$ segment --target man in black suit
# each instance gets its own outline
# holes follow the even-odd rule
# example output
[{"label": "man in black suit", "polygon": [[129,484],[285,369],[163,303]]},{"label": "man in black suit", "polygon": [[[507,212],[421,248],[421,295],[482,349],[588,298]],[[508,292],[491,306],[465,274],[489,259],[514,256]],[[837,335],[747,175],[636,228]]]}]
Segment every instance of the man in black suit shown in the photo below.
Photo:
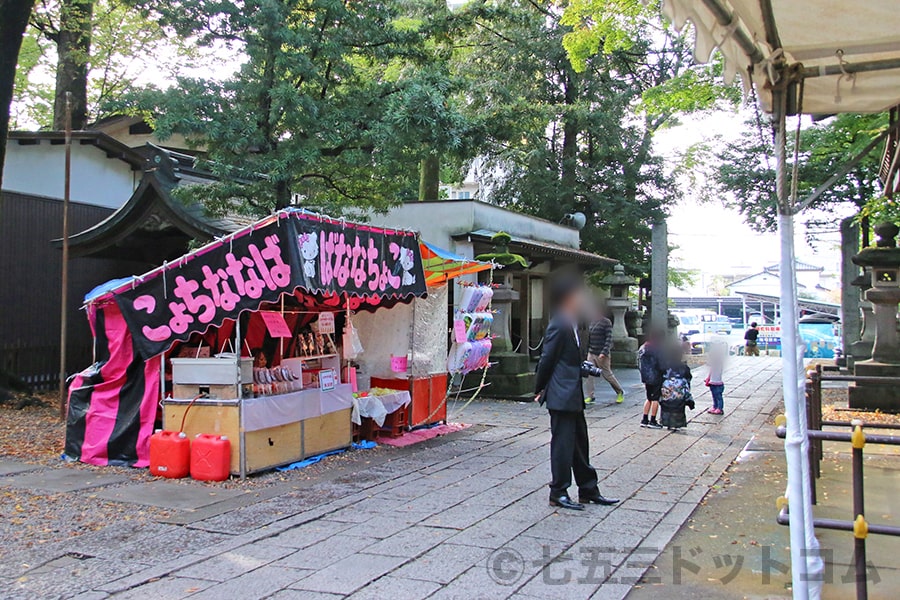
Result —
[{"label": "man in black suit", "polygon": [[[573,510],[584,510],[584,503],[611,505],[617,503],[617,499],[605,498],[600,494],[597,475],[589,460],[589,441],[582,394],[582,360],[578,330],[578,321],[584,305],[584,292],[582,279],[574,275],[558,277],[552,284],[551,295],[555,310],[544,336],[543,349],[536,373],[536,399],[547,406],[550,414],[551,436],[551,464],[550,505]],[[579,491],[579,502],[575,502],[567,495],[573,472]]]}]

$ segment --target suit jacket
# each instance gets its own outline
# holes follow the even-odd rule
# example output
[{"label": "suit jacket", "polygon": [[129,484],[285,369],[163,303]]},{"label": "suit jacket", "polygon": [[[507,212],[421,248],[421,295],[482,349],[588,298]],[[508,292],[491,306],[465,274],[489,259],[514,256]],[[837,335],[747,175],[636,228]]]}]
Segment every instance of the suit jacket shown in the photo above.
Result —
[{"label": "suit jacket", "polygon": [[545,404],[549,410],[575,412],[584,410],[584,402],[582,386],[581,366],[583,362],[580,349],[576,339],[572,323],[561,317],[555,317],[550,321],[544,336],[543,349],[536,373],[536,392],[541,394],[540,403]]}]

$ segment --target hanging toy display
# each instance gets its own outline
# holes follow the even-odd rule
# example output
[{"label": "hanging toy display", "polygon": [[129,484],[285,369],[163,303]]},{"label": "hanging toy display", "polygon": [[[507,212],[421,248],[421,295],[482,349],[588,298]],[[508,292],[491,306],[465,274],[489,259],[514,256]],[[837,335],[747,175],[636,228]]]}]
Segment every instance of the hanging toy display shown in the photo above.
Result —
[{"label": "hanging toy display", "polygon": [[453,324],[454,338],[448,357],[448,372],[455,375],[464,375],[472,371],[482,369],[488,366],[492,344],[490,332],[493,321],[493,314],[489,309],[493,293],[492,287],[488,286],[464,284],[459,305],[455,311]]}]

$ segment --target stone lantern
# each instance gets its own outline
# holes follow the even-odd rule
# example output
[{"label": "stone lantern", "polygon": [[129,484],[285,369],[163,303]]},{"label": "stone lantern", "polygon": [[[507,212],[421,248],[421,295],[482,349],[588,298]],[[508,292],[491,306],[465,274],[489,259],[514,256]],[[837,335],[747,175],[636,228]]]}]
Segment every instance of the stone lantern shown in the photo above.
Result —
[{"label": "stone lantern", "polygon": [[859,339],[850,344],[847,359],[847,366],[852,369],[857,361],[863,361],[871,358],[875,337],[875,319],[873,313],[873,305],[866,299],[865,294],[871,286],[871,275],[865,268],[862,273],[849,283],[858,289],[859,297],[859,307],[861,315],[861,325],[859,335]]},{"label": "stone lantern", "polygon": [[[900,338],[897,331],[897,309],[900,302],[900,248],[896,247],[895,239],[900,230],[897,226],[888,223],[878,225],[874,228],[878,239],[875,247],[865,248],[852,259],[855,264],[865,267],[871,278],[870,287],[865,293],[865,299],[872,304],[875,328],[871,359],[855,362],[854,373],[858,376],[900,377]],[[894,385],[863,383],[853,383],[850,388],[849,400],[851,408],[894,410],[900,409],[900,388]]]},{"label": "stone lantern", "polygon": [[601,280],[600,284],[609,287],[610,295],[607,301],[607,306],[612,314],[613,328],[612,332],[613,340],[611,359],[613,365],[633,367],[636,363],[638,340],[628,335],[625,316],[631,305],[628,293],[630,287],[637,284],[637,280],[625,273],[624,268],[621,264],[616,264],[612,273]]}]

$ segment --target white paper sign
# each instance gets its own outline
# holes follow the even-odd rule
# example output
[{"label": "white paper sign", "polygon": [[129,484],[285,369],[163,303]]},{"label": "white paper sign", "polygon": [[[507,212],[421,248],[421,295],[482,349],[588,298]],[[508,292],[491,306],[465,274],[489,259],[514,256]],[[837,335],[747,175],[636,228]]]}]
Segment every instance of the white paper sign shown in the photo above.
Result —
[{"label": "white paper sign", "polygon": [[336,388],[336,374],[334,369],[325,369],[319,372],[319,386],[322,391],[330,391]]},{"label": "white paper sign", "polygon": [[317,324],[318,326],[318,333],[326,335],[333,334],[335,333],[335,326],[334,313],[328,312],[324,312],[319,315]]}]

